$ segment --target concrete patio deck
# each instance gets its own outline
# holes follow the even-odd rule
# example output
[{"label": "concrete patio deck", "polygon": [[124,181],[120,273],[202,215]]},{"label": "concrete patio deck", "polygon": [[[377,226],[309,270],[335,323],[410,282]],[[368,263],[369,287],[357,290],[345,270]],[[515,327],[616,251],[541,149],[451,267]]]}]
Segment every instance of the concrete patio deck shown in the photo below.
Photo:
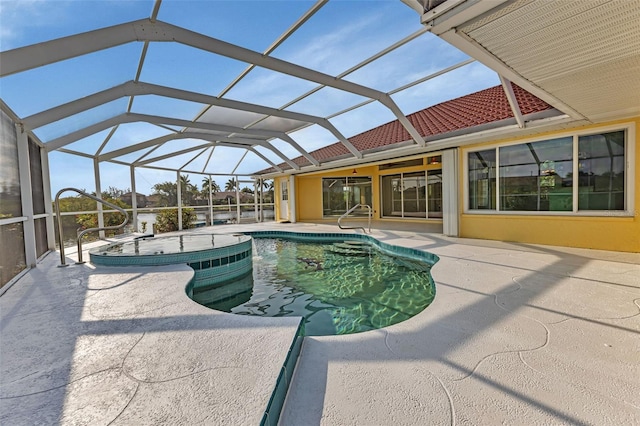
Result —
[{"label": "concrete patio deck", "polygon": [[[412,319],[381,330],[352,335],[305,338],[293,381],[279,422],[283,425],[597,424],[602,425],[640,424],[640,254],[622,253],[451,238],[414,231],[374,229],[373,236],[387,243],[430,251],[441,258],[432,271],[437,293],[433,304]],[[0,424],[258,424],[298,322],[288,318],[254,318],[214,312],[189,301],[183,290],[192,273],[187,266],[158,267],[151,270],[73,266],[57,269],[57,253],[51,254],[0,297],[1,333]],[[334,224],[263,224],[200,228],[192,232],[230,232],[271,229],[302,232],[340,232]]]},{"label": "concrete patio deck", "polygon": [[235,315],[212,310],[191,301],[184,290],[194,273],[186,264],[155,267],[101,267],[72,264],[78,256],[68,255],[68,268],[58,268],[60,261],[58,253],[51,253],[0,297],[1,326],[0,381],[0,425],[53,425],[57,424],[90,425],[124,424],[137,425],[175,424],[258,425],[262,419],[288,351],[296,335],[300,318],[263,318]]}]

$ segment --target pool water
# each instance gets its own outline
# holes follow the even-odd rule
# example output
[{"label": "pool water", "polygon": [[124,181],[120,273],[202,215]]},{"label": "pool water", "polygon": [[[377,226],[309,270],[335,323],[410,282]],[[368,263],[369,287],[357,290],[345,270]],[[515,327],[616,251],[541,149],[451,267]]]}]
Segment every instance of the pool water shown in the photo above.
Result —
[{"label": "pool water", "polygon": [[248,236],[240,234],[185,234],[176,236],[160,237],[144,237],[135,239],[131,241],[113,243],[106,246],[101,246],[91,250],[92,253],[104,256],[142,256],[164,254],[172,254],[201,251],[211,249],[231,246],[250,239]]},{"label": "pool water", "polygon": [[193,300],[214,309],[237,314],[277,317],[284,316],[301,316],[305,318],[305,335],[334,335],[354,333],[386,327],[408,319],[425,309],[433,300],[435,293],[433,282],[430,276],[430,266],[427,262],[389,255],[362,240],[334,242],[304,242],[275,238],[254,238],[253,273],[241,279],[214,287],[194,290]]}]

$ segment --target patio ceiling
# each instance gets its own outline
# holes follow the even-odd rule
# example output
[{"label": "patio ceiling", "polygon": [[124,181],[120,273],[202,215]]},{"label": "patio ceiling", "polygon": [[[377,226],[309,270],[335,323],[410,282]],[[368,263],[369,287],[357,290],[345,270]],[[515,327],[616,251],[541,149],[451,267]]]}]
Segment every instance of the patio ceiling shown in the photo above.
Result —
[{"label": "patio ceiling", "polygon": [[[428,144],[406,116],[416,110],[501,83],[511,101],[510,80],[576,120],[595,121],[620,110],[638,114],[640,36],[633,22],[638,22],[638,3],[619,1],[603,7],[589,1],[563,2],[562,17],[573,20],[565,27],[548,2],[437,0],[370,3],[367,13],[353,14],[355,2],[180,2],[159,0],[147,3],[148,16],[141,16],[138,9],[90,25],[84,21],[49,23],[56,31],[32,29],[39,42],[0,51],[1,103],[45,149],[123,165],[209,174],[249,174],[285,163],[295,171],[301,167],[291,159],[303,156],[313,168],[322,164],[311,152],[338,141],[349,153],[353,165],[363,161],[363,154],[349,140],[352,136],[396,119],[411,138],[407,141],[428,151]],[[624,14],[624,25],[593,24],[598,15],[614,21]],[[435,95],[438,83],[448,88],[447,99]],[[605,47],[619,43],[615,51],[586,47],[596,42]],[[236,151],[233,162],[218,154],[223,150]],[[247,29],[258,24],[261,30],[250,34]],[[226,24],[238,30],[217,31]],[[587,54],[566,56],[573,49]],[[593,102],[606,94],[607,102]],[[540,37],[550,27],[553,34]],[[571,34],[589,24],[579,35]],[[202,23],[192,18],[207,16]],[[485,80],[470,81],[482,74]],[[570,43],[552,41],[557,37]]]}]

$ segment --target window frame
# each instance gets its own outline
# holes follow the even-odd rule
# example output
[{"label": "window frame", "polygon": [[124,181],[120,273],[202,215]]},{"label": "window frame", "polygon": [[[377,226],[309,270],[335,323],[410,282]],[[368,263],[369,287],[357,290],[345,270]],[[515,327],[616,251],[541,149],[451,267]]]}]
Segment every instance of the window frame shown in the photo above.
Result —
[{"label": "window frame", "polygon": [[[489,144],[462,150],[462,158],[463,214],[476,215],[502,215],[525,216],[557,216],[633,217],[635,213],[635,153],[636,135],[635,122],[620,124],[560,133],[542,137],[529,138],[515,141]],[[572,137],[573,149],[572,161],[573,165],[573,175],[577,177],[579,160],[578,155],[578,139],[583,136],[595,135],[623,130],[625,134],[625,205],[624,210],[578,210],[579,184],[575,178],[572,188],[572,211],[523,211],[501,210],[500,201],[501,192],[500,183],[500,147],[519,145],[569,137]],[[470,209],[469,204],[469,164],[468,157],[470,153],[494,149],[496,153],[496,209]]]}]

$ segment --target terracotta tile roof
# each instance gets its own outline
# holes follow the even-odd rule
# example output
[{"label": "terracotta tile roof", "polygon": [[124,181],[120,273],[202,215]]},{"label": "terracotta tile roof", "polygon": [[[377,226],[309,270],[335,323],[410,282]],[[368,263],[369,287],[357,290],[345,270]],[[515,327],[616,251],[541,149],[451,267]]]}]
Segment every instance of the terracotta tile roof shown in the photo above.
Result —
[{"label": "terracotta tile roof", "polygon": [[[471,129],[476,126],[514,117],[502,86],[496,86],[432,106],[407,116],[409,120],[421,135],[426,138],[464,129]],[[363,152],[411,140],[410,135],[397,119],[349,138],[356,149]],[[523,115],[549,110],[554,108],[540,99],[514,84],[513,89]],[[330,145],[311,152],[312,156],[322,163],[350,156],[350,152],[339,142]],[[310,165],[309,161],[301,156],[291,160],[301,166]],[[274,168],[269,168],[255,173],[262,174],[275,172]],[[290,169],[287,163],[278,165],[283,169]]]}]

